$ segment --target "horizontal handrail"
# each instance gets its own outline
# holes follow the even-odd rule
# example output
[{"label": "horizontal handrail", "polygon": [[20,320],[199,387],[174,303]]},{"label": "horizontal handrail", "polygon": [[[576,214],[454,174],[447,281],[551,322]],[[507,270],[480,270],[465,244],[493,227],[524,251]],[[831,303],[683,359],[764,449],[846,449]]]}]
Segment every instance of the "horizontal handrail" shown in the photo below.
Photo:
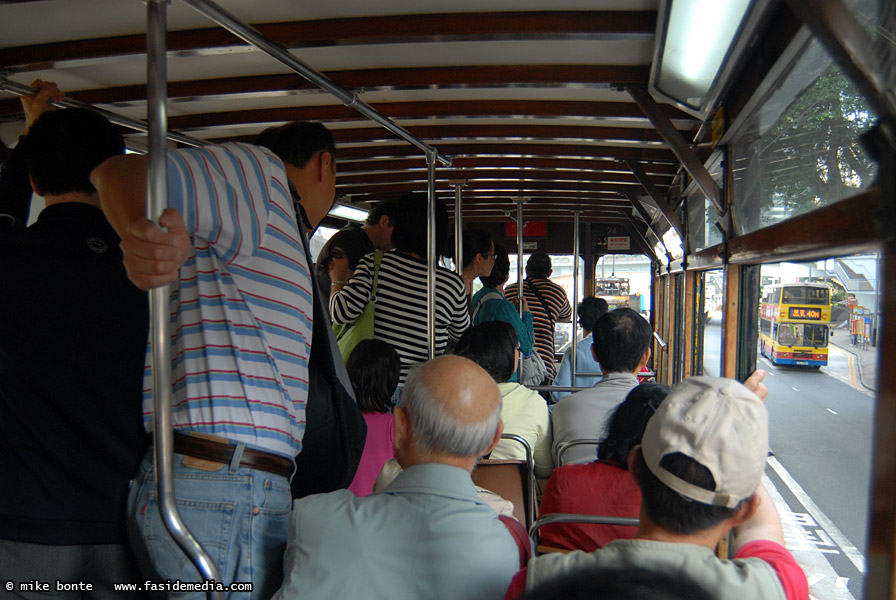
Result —
[{"label": "horizontal handrail", "polygon": [[[149,128],[145,122],[120,115],[116,113],[81,102],[65,96],[61,101],[50,101],[52,105],[65,108],[84,108],[99,113],[112,123],[148,134]],[[0,74],[0,90],[7,91],[22,96],[35,96],[39,91],[38,89],[9,80],[7,74]],[[167,139],[179,143],[194,147],[203,145],[208,142],[174,132],[167,132]]]},{"label": "horizontal handrail", "polygon": [[355,110],[423,151],[427,156],[431,154],[441,163],[446,166],[451,166],[451,159],[440,154],[437,150],[409,132],[360,99],[356,94],[351,93],[337,85],[329,78],[304,63],[284,48],[266,38],[254,28],[242,22],[209,0],[182,0],[188,5],[236,36],[274,58],[287,67],[337,98],[346,106]]}]

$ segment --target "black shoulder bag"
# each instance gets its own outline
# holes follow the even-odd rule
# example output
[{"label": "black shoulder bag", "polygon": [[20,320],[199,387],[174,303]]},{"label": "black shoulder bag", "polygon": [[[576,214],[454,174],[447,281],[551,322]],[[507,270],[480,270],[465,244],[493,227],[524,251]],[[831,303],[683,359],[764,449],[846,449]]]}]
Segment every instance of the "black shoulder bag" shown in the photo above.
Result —
[{"label": "black shoulder bag", "polygon": [[[305,413],[306,423],[302,450],[295,460],[297,469],[291,484],[292,494],[294,498],[346,488],[354,478],[365,445],[367,428],[366,423],[355,401],[353,390],[333,333],[329,316],[316,285],[312,285],[313,293],[313,322],[312,345],[309,361],[309,389]],[[299,228],[309,267],[311,263],[307,236],[300,222]],[[306,220],[302,209],[302,221]],[[297,210],[301,210],[301,205],[297,204]]]}]

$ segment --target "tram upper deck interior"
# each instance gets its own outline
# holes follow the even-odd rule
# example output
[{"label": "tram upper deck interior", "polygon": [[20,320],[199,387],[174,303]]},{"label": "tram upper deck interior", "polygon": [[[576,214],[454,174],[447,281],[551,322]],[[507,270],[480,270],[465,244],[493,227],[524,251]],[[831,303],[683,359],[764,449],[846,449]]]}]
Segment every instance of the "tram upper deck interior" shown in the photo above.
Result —
[{"label": "tram upper deck interior", "polygon": [[[584,264],[584,290],[594,290],[596,260],[614,253],[647,255],[651,262],[651,320],[664,346],[654,347],[656,378],[671,384],[699,371],[707,269],[723,269],[721,373],[743,379],[755,366],[760,263],[788,260],[821,260],[857,252],[880,252],[882,279],[892,285],[896,272],[893,123],[896,112],[896,8],[890,0],[739,1],[748,12],[725,23],[721,2],[712,2],[689,16],[677,17],[666,0],[517,0],[311,3],[173,0],[167,9],[167,124],[179,144],[250,140],[265,127],[293,120],[319,120],[334,132],[337,144],[337,206],[362,208],[409,191],[426,191],[433,165],[435,193],[445,201],[453,218],[486,229],[514,255],[517,247],[516,218],[524,219],[524,248],[569,255],[575,238]],[[147,120],[147,10],[140,0],[17,0],[0,4],[0,139],[13,146],[24,125],[18,96],[36,79],[54,81],[73,100],[122,116],[131,149],[144,151],[147,138],[137,122]],[[896,596],[896,444],[896,382],[892,370],[881,370],[877,390],[866,597]],[[882,293],[876,344],[882,363],[896,354],[896,296]],[[217,5],[275,47],[270,54],[221,27]],[[327,83],[325,90],[276,56],[276,50],[289,54]],[[701,42],[675,56],[680,39]],[[324,224],[337,227],[347,222],[333,212]],[[691,72],[704,61],[705,74]]]}]

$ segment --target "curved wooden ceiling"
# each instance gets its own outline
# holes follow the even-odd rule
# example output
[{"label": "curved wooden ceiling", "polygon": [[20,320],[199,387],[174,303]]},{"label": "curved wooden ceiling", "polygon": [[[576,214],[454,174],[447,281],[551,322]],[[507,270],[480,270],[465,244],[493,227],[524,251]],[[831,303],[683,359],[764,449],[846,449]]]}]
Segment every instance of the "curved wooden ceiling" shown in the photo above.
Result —
[{"label": "curved wooden ceiling", "polygon": [[[443,14],[444,4],[426,0],[411,2],[416,14],[391,14],[384,1],[374,15],[362,0],[347,0],[307,15],[299,2],[272,0],[259,18],[245,2],[228,0],[222,6],[445,155],[453,157],[453,166],[437,170],[437,190],[452,205],[455,191],[450,182],[463,181],[465,219],[502,220],[517,198],[527,198],[527,215],[571,220],[571,210],[581,210],[585,220],[620,224],[634,218],[629,196],[648,193],[625,160],[639,162],[654,188],[664,195],[676,181],[679,161],[623,87],[646,86],[652,56],[657,1],[575,1],[535,0],[525,3],[526,11],[513,11],[514,2],[491,0],[455,2],[455,13]],[[338,148],[337,194],[346,201],[363,205],[426,187],[426,163],[420,151],[214,24],[197,25],[203,18],[175,0],[169,12],[169,128],[206,141],[251,140],[261,129],[293,119],[321,120],[333,130]],[[0,5],[0,69],[14,82],[27,85],[37,78],[56,81],[72,98],[141,120],[146,117],[144,3],[115,0],[28,0]],[[21,107],[15,95],[0,91],[0,137],[11,144],[21,128]],[[667,105],[661,110],[686,141],[692,142],[701,123]],[[35,21],[48,24],[30,37],[21,30],[35,29]],[[141,135],[130,135],[131,145],[142,146]]]}]

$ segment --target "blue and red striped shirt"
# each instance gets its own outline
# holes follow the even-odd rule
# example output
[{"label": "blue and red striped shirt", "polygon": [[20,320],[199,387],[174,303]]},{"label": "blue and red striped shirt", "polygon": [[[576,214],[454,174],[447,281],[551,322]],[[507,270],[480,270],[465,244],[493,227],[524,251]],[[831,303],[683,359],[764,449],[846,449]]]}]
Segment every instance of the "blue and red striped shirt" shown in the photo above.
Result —
[{"label": "blue and red striped shirt", "polygon": [[[228,144],[168,152],[169,206],[180,211],[192,236],[194,253],[181,268],[179,281],[172,284],[171,309],[174,395],[172,417],[175,430],[213,434],[292,458],[300,452],[305,425],[305,407],[308,389],[308,362],[312,333],[312,282],[282,161],[265,148],[241,144]],[[150,355],[147,351],[144,384],[144,422],[148,431],[152,430],[152,411]]]}]

